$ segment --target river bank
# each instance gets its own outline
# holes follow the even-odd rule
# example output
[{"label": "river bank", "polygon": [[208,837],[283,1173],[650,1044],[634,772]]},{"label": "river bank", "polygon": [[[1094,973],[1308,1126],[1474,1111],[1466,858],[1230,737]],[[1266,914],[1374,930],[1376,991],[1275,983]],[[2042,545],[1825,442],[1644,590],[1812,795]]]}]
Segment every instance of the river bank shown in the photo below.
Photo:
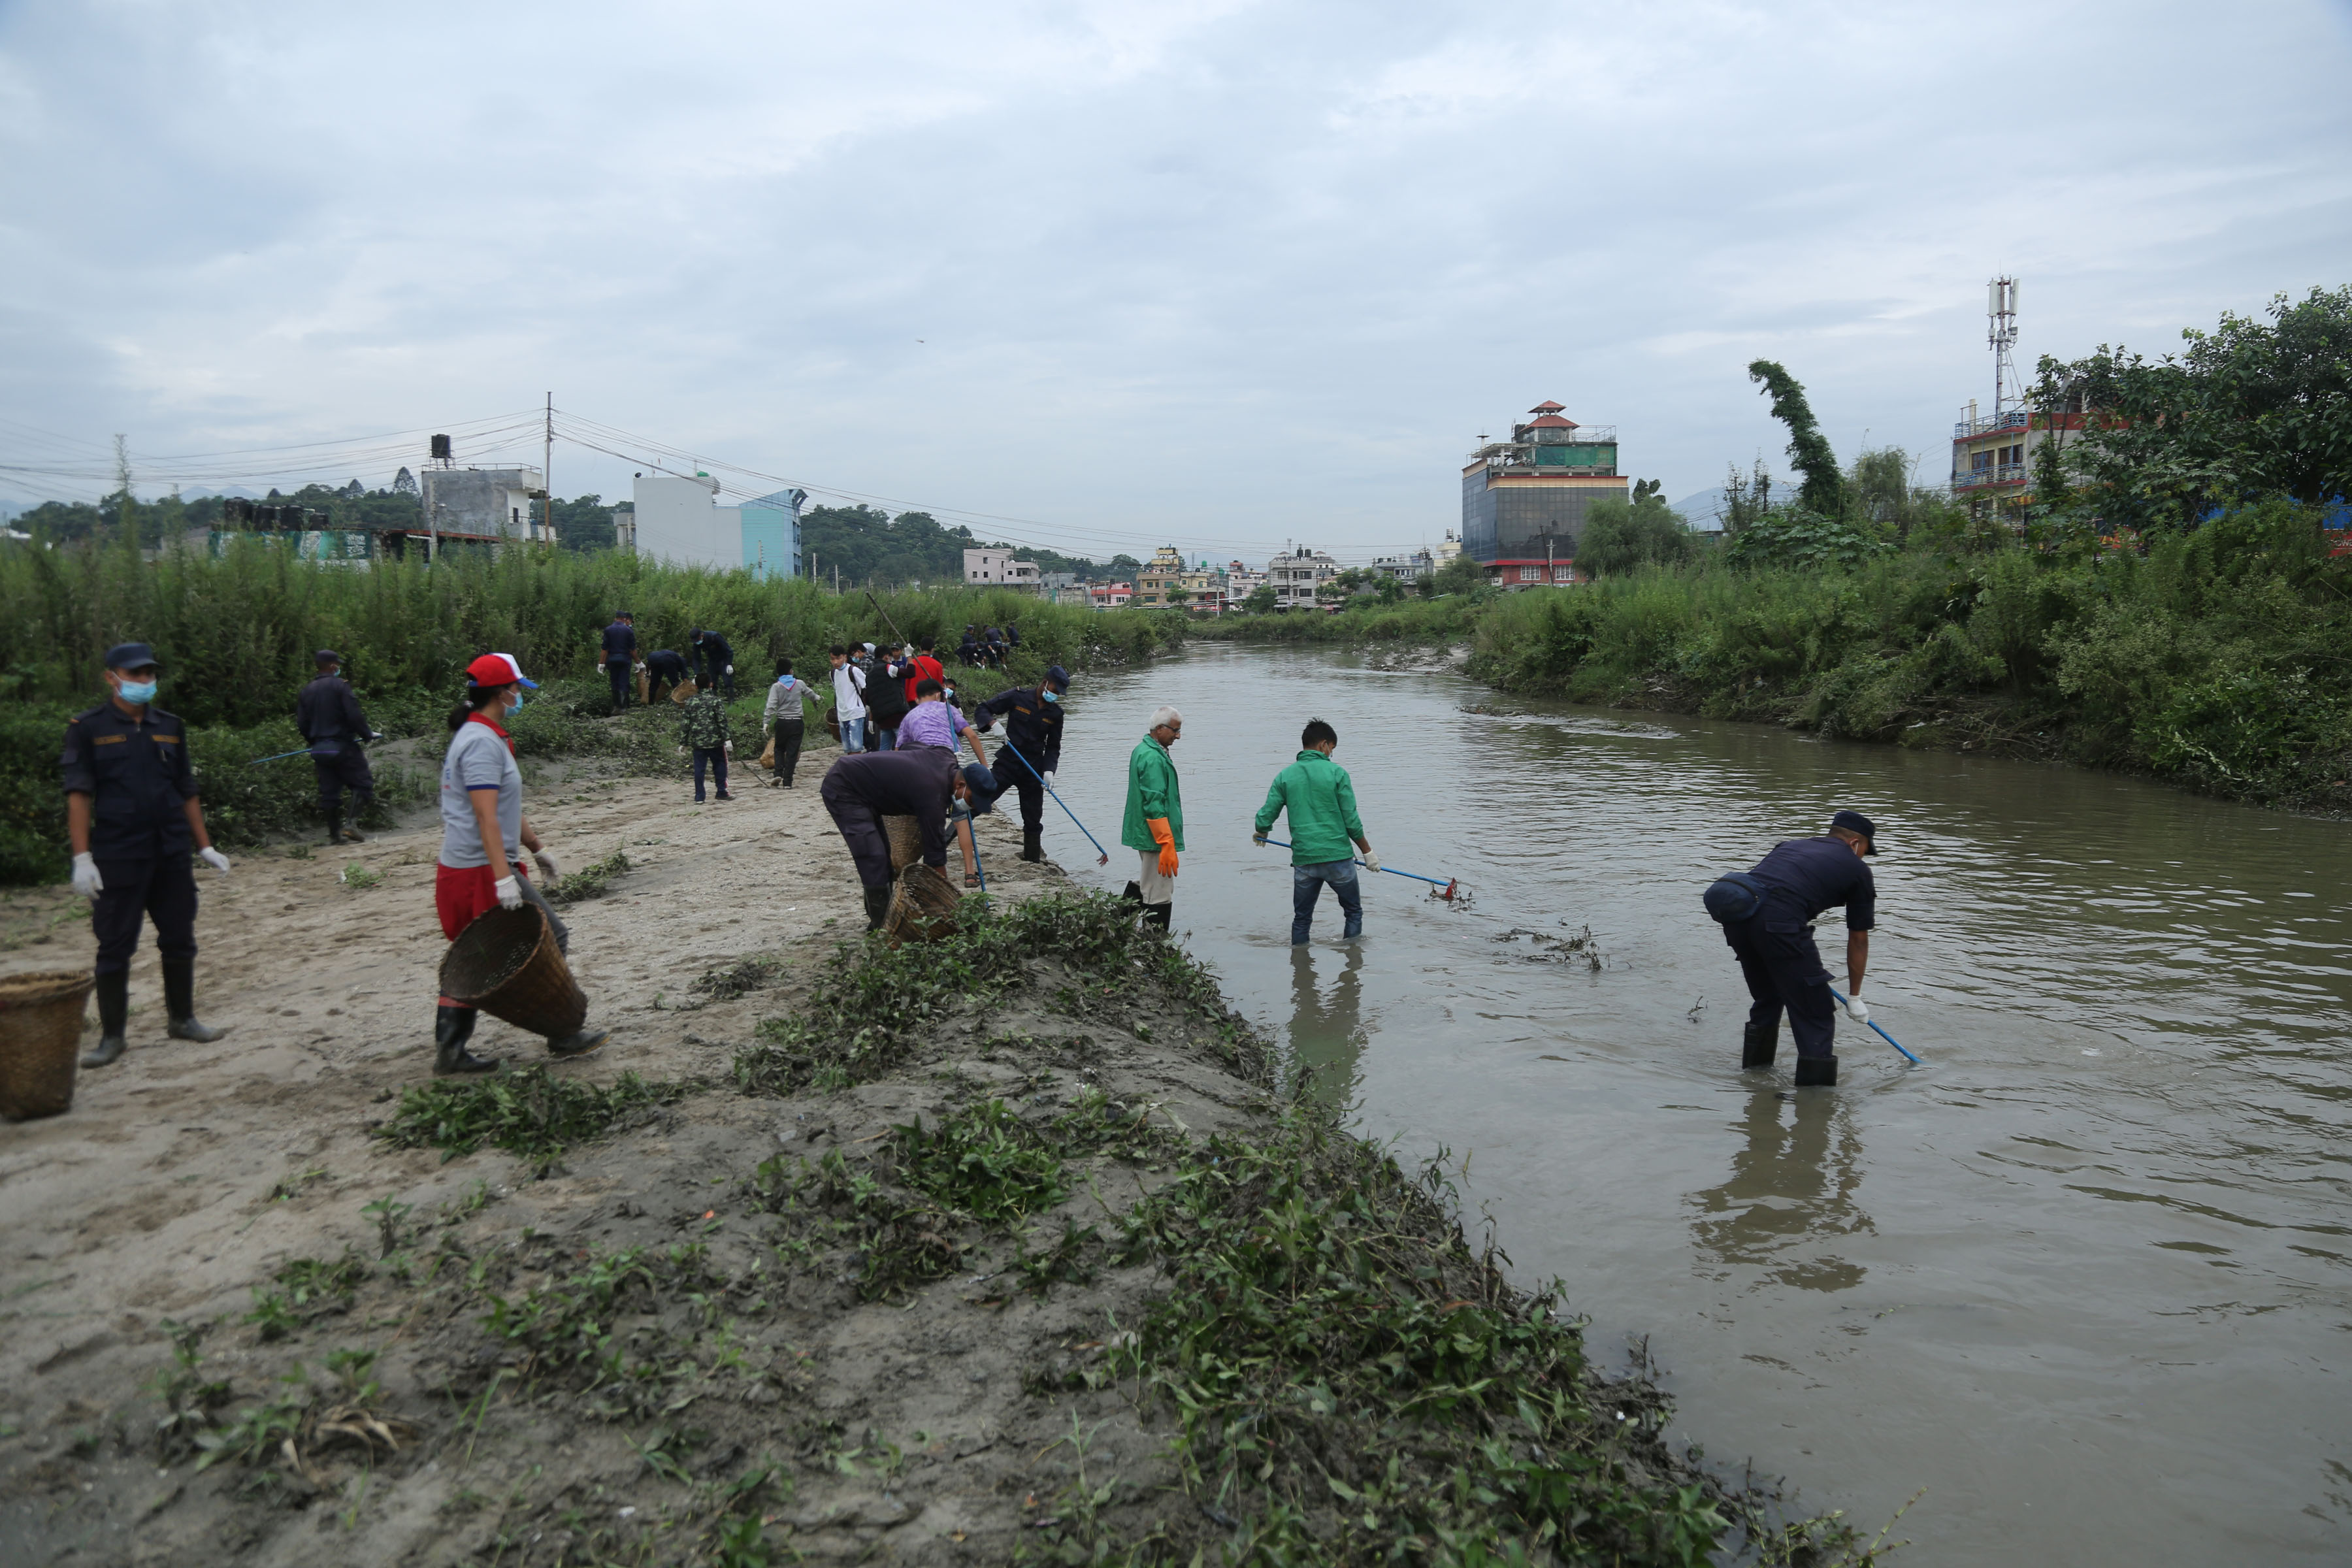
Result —
[{"label": "river bank", "polygon": [[2352,637],[2352,555],[2334,556],[2312,512],[2269,501],[2126,550],[2089,547],[1891,550],[1850,569],[1736,569],[1721,560],[1603,578],[1573,589],[1352,605],[1340,613],[1250,616],[1196,628],[1198,637],[1378,649],[1417,643],[1465,647],[1470,676],[1510,694],[1786,725],[1820,735],[1927,750],[2046,760],[2147,776],[2225,799],[2333,816],[2352,812],[2352,701],[2342,649]]},{"label": "river bank", "polygon": [[[876,1555],[928,1563],[1187,1561],[1198,1551],[1337,1563],[1397,1546],[1436,1559],[1518,1546],[1564,1561],[1689,1563],[1748,1529],[1778,1558],[1827,1557],[1851,1543],[1835,1523],[1789,1526],[1768,1497],[1710,1479],[1669,1448],[1655,1385],[1601,1376],[1556,1304],[1518,1293],[1457,1228],[1436,1165],[1424,1180],[1276,1092],[1275,1057],[1194,962],[1050,868],[1020,865],[1011,826],[984,818],[982,845],[1002,912],[934,949],[840,944],[858,921],[855,881],[812,787],[692,807],[676,778],[573,780],[535,793],[533,816],[571,862],[626,856],[603,896],[569,906],[577,970],[614,1043],[592,1060],[524,1071],[537,1044],[487,1018],[477,1047],[511,1058],[499,1079],[433,1085],[425,1024],[441,940],[430,919],[431,829],[395,831],[334,858],[256,855],[204,890],[203,1010],[235,1031],[210,1047],[161,1041],[152,953],[134,968],[131,1052],[84,1082],[69,1115],[6,1131],[0,1210],[13,1268],[0,1369],[0,1557],[12,1562],[763,1563]],[[88,962],[87,918],[58,889],[7,893],[14,970]]]}]

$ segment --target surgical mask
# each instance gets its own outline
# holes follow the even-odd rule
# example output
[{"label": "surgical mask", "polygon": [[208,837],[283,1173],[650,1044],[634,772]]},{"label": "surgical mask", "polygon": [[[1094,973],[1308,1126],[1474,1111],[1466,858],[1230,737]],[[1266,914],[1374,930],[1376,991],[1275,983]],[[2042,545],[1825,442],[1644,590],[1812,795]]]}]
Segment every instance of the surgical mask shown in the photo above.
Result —
[{"label": "surgical mask", "polygon": [[135,704],[143,704],[151,702],[158,692],[156,681],[135,682],[125,680],[120,686],[120,695],[124,701]]},{"label": "surgical mask", "polygon": [[1057,693],[1049,689],[1041,690],[1041,697],[1045,702],[1058,704],[1059,697]]},{"label": "surgical mask", "polygon": [[508,710],[510,713],[520,711],[525,704],[524,694],[520,690],[516,690]]}]

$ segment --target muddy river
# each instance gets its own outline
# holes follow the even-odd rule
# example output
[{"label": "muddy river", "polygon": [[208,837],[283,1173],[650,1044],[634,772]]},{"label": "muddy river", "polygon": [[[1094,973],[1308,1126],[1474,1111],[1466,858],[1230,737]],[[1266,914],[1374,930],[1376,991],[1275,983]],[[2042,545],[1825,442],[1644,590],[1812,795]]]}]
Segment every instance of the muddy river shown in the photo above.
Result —
[{"label": "muddy river", "polygon": [[[2345,1122],[2352,1091],[2352,826],[2261,813],[2087,772],[1817,741],[1777,729],[1500,700],[1454,675],[1381,672],[1342,658],[1206,647],[1142,674],[1084,680],[1073,699],[1065,796],[1115,853],[1106,871],[1049,802],[1048,850],[1114,890],[1134,873],[1118,842],[1125,757],[1157,701],[1179,705],[1188,840],[1175,922],[1234,998],[1412,1165],[1444,1148],[1471,1213],[1486,1212],[1525,1282],[1559,1277],[1601,1355],[1621,1360],[1640,1335],[1679,1401],[1680,1430],[1719,1463],[1790,1478],[1812,1509],[1841,1509],[1872,1530],[1920,1494],[1895,1531],[1913,1563],[2345,1562],[2352,1548],[2352,1261]],[[1775,1074],[1738,1072],[1745,989],[1697,895],[1705,882],[1853,805],[1881,824],[1880,922],[1866,990],[1881,1023],[1925,1060],[1913,1068],[1873,1035],[1841,1022],[1839,1089],[1793,1093],[1785,1034]],[[1250,845],[1251,816],[1310,715],[1336,725],[1372,841],[1390,866],[1463,879],[1476,901],[1454,910],[1401,877],[1367,877],[1367,939],[1346,947],[1328,893],[1308,948],[1290,949],[1287,857]]]}]

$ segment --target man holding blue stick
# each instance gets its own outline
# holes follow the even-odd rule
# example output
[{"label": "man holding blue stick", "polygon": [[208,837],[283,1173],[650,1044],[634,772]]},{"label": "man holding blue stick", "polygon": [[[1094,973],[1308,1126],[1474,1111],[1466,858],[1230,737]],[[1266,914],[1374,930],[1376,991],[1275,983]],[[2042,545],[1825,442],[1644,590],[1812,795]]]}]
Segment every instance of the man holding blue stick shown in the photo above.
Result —
[{"label": "man holding blue stick", "polygon": [[1293,851],[1294,880],[1293,946],[1306,944],[1321,889],[1328,883],[1338,897],[1344,915],[1343,941],[1361,936],[1362,914],[1360,886],[1350,845],[1362,852],[1364,867],[1377,873],[1381,868],[1360,820],[1349,774],[1331,759],[1337,745],[1336,730],[1327,722],[1316,718],[1306,724],[1296,761],[1277,775],[1255,819],[1255,843],[1263,846],[1278,817],[1288,811]]},{"label": "man holding blue stick", "polygon": [[1869,1010],[1861,996],[1874,917],[1874,879],[1864,858],[1875,854],[1873,820],[1853,810],[1838,810],[1822,837],[1782,841],[1748,873],[1722,877],[1706,891],[1704,901],[1736,954],[1753,1001],[1744,1037],[1742,1070],[1769,1067],[1774,1059],[1781,1014],[1786,1012],[1798,1053],[1794,1080],[1796,1087],[1834,1087],[1838,1059],[1833,1053],[1835,997],[1810,927],[1829,908],[1843,906],[1847,929],[1848,1016],[1859,1025],[1869,1023]]}]

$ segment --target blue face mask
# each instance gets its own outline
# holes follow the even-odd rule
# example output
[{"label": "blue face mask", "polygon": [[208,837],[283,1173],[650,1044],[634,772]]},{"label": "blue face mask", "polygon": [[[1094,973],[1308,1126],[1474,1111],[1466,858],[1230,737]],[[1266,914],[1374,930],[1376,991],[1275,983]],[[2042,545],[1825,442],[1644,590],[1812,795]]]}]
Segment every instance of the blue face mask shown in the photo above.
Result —
[{"label": "blue face mask", "polygon": [[1059,699],[1058,694],[1050,689],[1041,690],[1040,696],[1045,702],[1058,704]]},{"label": "blue face mask", "polygon": [[136,682],[126,680],[120,686],[120,695],[124,701],[135,704],[143,704],[151,702],[156,695],[158,684],[154,681]]},{"label": "blue face mask", "polygon": [[508,710],[510,714],[521,710],[525,704],[524,693],[519,689],[515,693]]}]

